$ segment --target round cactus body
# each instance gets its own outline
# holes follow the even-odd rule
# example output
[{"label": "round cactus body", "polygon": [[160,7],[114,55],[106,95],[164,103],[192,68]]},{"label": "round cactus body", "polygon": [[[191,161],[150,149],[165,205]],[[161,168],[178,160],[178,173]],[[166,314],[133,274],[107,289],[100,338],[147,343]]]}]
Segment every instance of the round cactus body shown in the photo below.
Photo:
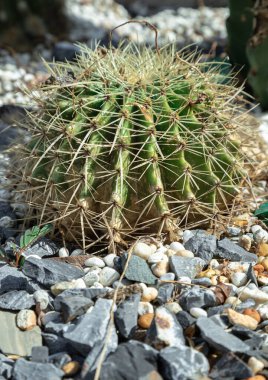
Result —
[{"label": "round cactus body", "polygon": [[238,186],[245,177],[237,133],[239,122],[240,107],[236,101],[238,90],[231,85],[217,84],[217,70],[203,70],[205,63],[193,62],[193,56],[183,57],[172,47],[157,50],[130,45],[110,50],[99,48],[92,50],[85,47],[75,63],[53,64],[51,78],[40,88],[39,111],[31,115],[30,131],[32,136],[29,144],[17,150],[19,159],[20,182],[33,216],[41,223],[54,221],[56,227],[68,238],[76,241],[86,248],[97,242],[121,243],[130,241],[133,236],[151,233],[166,233],[170,240],[178,239],[179,226],[212,222],[221,213],[226,213],[238,191]]}]

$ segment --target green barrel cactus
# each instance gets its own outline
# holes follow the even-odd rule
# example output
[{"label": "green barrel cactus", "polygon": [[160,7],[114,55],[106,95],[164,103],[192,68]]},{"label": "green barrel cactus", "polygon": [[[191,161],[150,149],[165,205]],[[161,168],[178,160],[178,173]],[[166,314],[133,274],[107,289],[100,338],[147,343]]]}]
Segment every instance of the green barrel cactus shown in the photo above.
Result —
[{"label": "green barrel cactus", "polygon": [[19,183],[18,190],[22,191],[30,207],[27,219],[37,219],[39,224],[53,222],[56,230],[62,232],[67,239],[74,240],[86,249],[97,242],[107,244],[114,250],[114,244],[129,242],[135,236],[150,234],[165,234],[170,241],[178,239],[179,226],[192,226],[212,224],[228,211],[239,191],[239,184],[246,178],[238,133],[243,105],[239,91],[231,83],[223,84],[217,82],[218,73],[214,65],[209,71],[204,62],[194,61],[191,55],[186,56],[176,52],[174,45],[161,50],[129,44],[115,49],[81,47],[81,54],[74,63],[56,64],[51,65],[51,76],[36,94],[39,111],[29,115],[31,119],[29,127],[31,138],[28,145],[17,147],[16,152]]}]

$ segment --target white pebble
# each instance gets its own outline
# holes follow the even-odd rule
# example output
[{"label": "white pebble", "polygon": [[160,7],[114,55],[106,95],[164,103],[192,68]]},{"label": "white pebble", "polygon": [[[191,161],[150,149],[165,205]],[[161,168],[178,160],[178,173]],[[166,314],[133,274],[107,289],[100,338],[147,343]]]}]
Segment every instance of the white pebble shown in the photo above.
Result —
[{"label": "white pebble", "polygon": [[252,226],[251,227],[251,231],[253,234],[257,232],[258,231],[262,230],[262,227],[259,225],[254,225]]},{"label": "white pebble", "polygon": [[171,243],[169,248],[174,251],[176,252],[181,250],[185,250],[184,246],[180,243],[178,242],[173,242]]},{"label": "white pebble", "polygon": [[196,318],[203,317],[207,317],[207,313],[204,309],[197,307],[192,307],[190,310],[190,314],[194,317]]},{"label": "white pebble", "polygon": [[254,357],[250,357],[248,361],[248,365],[251,369],[254,375],[263,370],[264,368],[264,363],[260,360]]},{"label": "white pebble", "polygon": [[63,247],[59,249],[58,256],[61,257],[67,257],[69,256],[69,252],[67,248]]},{"label": "white pebble", "polygon": [[234,285],[238,287],[244,286],[247,282],[248,281],[247,274],[242,272],[233,272],[231,276],[231,280]]},{"label": "white pebble", "polygon": [[79,278],[77,279],[73,279],[71,282],[74,286],[75,289],[82,289],[86,288],[86,284],[83,278]]},{"label": "white pebble", "polygon": [[116,258],[116,254],[112,253],[110,254],[109,254],[103,258],[104,261],[107,266],[113,268],[114,266],[114,259]]},{"label": "white pebble", "polygon": [[185,230],[183,233],[183,242],[184,244],[195,235],[194,234],[193,232],[189,230]]},{"label": "white pebble", "polygon": [[133,249],[133,254],[136,255],[145,260],[149,260],[148,259],[152,253],[152,250],[150,246],[145,243],[141,242],[137,242],[139,243],[136,243]]},{"label": "white pebble", "polygon": [[161,252],[157,252],[156,250],[156,252],[150,255],[148,259],[148,263],[151,264],[155,264],[159,262],[163,261],[167,262],[168,260],[168,256]]},{"label": "white pebble", "polygon": [[33,297],[36,303],[40,303],[40,306],[41,310],[45,310],[47,307],[49,303],[49,297],[47,291],[43,290],[38,290],[34,292]]},{"label": "white pebble", "polygon": [[104,286],[108,286],[112,285],[114,281],[118,280],[120,278],[120,274],[114,269],[109,267],[104,267],[106,268],[103,268],[99,275],[99,282]]},{"label": "white pebble", "polygon": [[154,313],[154,309],[151,303],[149,302],[139,302],[138,309],[138,315],[141,315],[139,316],[150,313]]},{"label": "white pebble", "polygon": [[91,287],[94,283],[99,282],[99,275],[98,273],[94,271],[91,271],[87,273],[86,274],[83,278],[85,283],[87,287]]},{"label": "white pebble", "polygon": [[171,312],[175,314],[176,314],[181,311],[182,311],[182,309],[180,305],[178,304],[180,303],[174,302],[169,302],[171,303],[166,303],[164,306]]},{"label": "white pebble", "polygon": [[268,318],[268,305],[260,305],[257,310],[258,310],[258,311],[260,315],[263,320],[267,320]]},{"label": "white pebble", "polygon": [[88,259],[87,259],[84,264],[86,265],[84,266],[91,267],[95,266],[101,268],[105,267],[105,262],[100,258],[96,257],[92,257]]},{"label": "white pebble", "polygon": [[176,256],[185,257],[192,258],[194,257],[194,253],[188,250],[179,250],[176,252]]},{"label": "white pebble", "polygon": [[24,310],[20,310],[16,317],[16,322],[19,329],[24,330],[29,330],[36,326],[37,321],[35,312],[33,310],[29,310],[25,309]]},{"label": "white pebble", "polygon": [[156,253],[162,253],[166,254],[166,253],[168,249],[168,248],[164,246],[160,246],[155,252]]},{"label": "white pebble", "polygon": [[79,256],[84,254],[84,251],[81,249],[74,249],[76,250],[72,251],[71,256]]},{"label": "white pebble", "polygon": [[244,301],[251,298],[252,299],[258,304],[262,304],[268,302],[268,294],[256,288],[257,289],[251,289],[248,287],[244,288],[243,288],[238,292],[239,294],[239,298],[243,301]]},{"label": "white pebble", "polygon": [[260,243],[266,243],[268,240],[268,235],[267,231],[266,231],[262,229],[260,230],[259,230],[255,233],[254,234],[254,238],[255,242]]},{"label": "white pebble", "polygon": [[178,278],[177,282],[180,283],[191,284],[191,278],[190,278],[186,276],[182,276]]},{"label": "white pebble", "polygon": [[233,296],[229,296],[225,301],[225,304],[228,304],[236,306],[240,304],[241,302],[238,297]]},{"label": "white pebble", "polygon": [[95,288],[103,288],[103,285],[101,284],[102,283],[96,282],[90,287]]},{"label": "white pebble", "polygon": [[213,259],[210,261],[209,267],[212,269],[217,269],[220,265],[221,264],[217,261],[219,260]]}]

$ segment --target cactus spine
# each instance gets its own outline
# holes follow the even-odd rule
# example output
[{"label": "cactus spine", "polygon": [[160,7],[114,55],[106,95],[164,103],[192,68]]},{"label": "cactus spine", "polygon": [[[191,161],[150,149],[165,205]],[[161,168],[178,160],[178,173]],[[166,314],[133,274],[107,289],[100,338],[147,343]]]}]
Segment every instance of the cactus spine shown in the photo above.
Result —
[{"label": "cactus spine", "polygon": [[178,227],[212,223],[222,214],[227,212],[238,190],[238,186],[245,177],[239,141],[236,136],[240,123],[241,106],[236,102],[237,90],[232,84],[220,84],[216,82],[217,70],[204,70],[204,63],[194,62],[192,56],[182,57],[173,46],[157,51],[151,48],[139,48],[133,45],[109,50],[98,47],[94,50],[84,47],[77,63],[55,64],[52,68],[52,81],[40,88],[39,113],[31,115],[30,131],[33,137],[28,145],[17,149],[20,185],[32,212],[29,218],[36,218],[41,223],[54,221],[56,226],[70,239],[75,240],[85,248],[91,246],[97,241],[107,243],[108,238],[113,250],[114,244],[131,240],[132,236],[150,233],[166,233],[170,240],[178,239]]}]

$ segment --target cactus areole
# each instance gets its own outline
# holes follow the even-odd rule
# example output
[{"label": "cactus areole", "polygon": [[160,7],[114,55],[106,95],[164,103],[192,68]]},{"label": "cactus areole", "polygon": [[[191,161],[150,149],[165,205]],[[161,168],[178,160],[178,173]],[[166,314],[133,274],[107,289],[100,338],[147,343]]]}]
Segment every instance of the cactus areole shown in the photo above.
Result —
[{"label": "cactus areole", "polygon": [[134,237],[150,233],[165,234],[171,240],[178,239],[179,227],[213,222],[218,215],[227,212],[238,191],[238,186],[245,177],[239,143],[236,136],[239,125],[240,107],[235,99],[239,91],[231,85],[217,84],[217,69],[203,70],[205,64],[194,60],[192,56],[181,56],[173,46],[159,49],[129,45],[113,49],[81,47],[81,54],[75,63],[53,64],[51,80],[41,86],[38,97],[39,111],[30,115],[30,127],[31,139],[28,145],[17,149],[18,164],[20,175],[20,186],[30,207],[28,218],[36,218],[38,223],[55,222],[55,228],[63,232],[66,238],[74,240],[86,248],[97,242],[114,244],[128,242]]}]

